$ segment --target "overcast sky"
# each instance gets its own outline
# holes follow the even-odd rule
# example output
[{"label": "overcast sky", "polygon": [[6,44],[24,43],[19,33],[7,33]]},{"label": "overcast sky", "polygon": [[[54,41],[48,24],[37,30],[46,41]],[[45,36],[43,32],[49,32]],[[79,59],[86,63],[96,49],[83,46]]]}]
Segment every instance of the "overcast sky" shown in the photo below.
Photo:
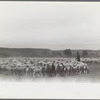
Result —
[{"label": "overcast sky", "polygon": [[4,47],[33,48],[47,48],[55,50],[58,49],[64,49],[68,48],[73,49],[100,49],[100,2],[93,2],[89,3],[81,2],[82,3],[76,2],[16,2],[12,2],[8,1],[10,2],[0,2],[0,47]]}]

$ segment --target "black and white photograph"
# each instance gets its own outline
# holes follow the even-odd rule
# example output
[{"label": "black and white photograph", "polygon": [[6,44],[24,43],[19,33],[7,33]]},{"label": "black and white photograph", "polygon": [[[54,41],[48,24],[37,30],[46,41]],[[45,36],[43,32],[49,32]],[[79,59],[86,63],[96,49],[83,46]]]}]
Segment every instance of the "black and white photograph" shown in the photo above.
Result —
[{"label": "black and white photograph", "polygon": [[[66,98],[65,93],[71,92],[71,89],[79,89],[79,85],[74,88],[66,86],[67,84],[72,83],[79,83],[77,84],[86,83],[100,83],[100,2],[40,2],[32,1],[34,2],[22,1],[18,2],[18,1],[13,2],[11,1],[0,1],[0,83],[2,88],[0,91],[1,94],[0,97],[6,96],[5,97],[11,97],[11,93],[7,90],[12,90],[12,92],[14,98],[16,93],[14,89],[9,88],[13,86],[13,84],[16,88],[16,92],[18,88],[19,90],[18,94],[21,98],[20,90],[26,92],[21,96],[26,97],[29,90],[30,96],[34,90],[36,94],[41,94],[44,89],[45,93],[40,97],[41,99],[44,95],[48,98],[50,91],[54,92],[53,90],[57,91],[57,95],[52,94],[52,98],[59,97],[56,99],[62,98]],[[15,86],[16,82],[19,84],[25,83],[22,88]],[[34,84],[34,88],[32,87],[30,85],[24,86],[28,82]],[[4,86],[9,89],[5,90],[2,86]],[[9,86],[4,85],[6,81]],[[48,91],[49,91],[48,95],[44,94]],[[78,94],[73,97],[77,98]],[[28,88],[33,88],[32,91]],[[34,95],[35,99],[38,97]],[[49,88],[47,90],[45,86]],[[2,93],[8,93],[5,95]],[[80,95],[84,97],[84,94]],[[86,90],[85,94],[86,92],[89,95]],[[72,96],[74,94],[73,91]],[[71,95],[67,95],[70,97]],[[91,87],[90,92],[92,88]],[[99,88],[100,90],[100,85]]]}]

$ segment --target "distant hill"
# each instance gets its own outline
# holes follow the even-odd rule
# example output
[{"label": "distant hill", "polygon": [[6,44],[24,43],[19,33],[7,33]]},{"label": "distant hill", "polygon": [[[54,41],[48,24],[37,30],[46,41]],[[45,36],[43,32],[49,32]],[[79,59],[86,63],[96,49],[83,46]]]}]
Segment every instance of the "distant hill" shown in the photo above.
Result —
[{"label": "distant hill", "polygon": [[[0,57],[68,57],[64,54],[63,50],[52,50],[48,49],[34,48],[0,48]],[[100,57],[100,50],[86,50],[88,53],[88,57]],[[85,50],[71,50],[72,54],[72,57],[75,57],[77,52],[79,52],[82,57],[82,52]]]}]

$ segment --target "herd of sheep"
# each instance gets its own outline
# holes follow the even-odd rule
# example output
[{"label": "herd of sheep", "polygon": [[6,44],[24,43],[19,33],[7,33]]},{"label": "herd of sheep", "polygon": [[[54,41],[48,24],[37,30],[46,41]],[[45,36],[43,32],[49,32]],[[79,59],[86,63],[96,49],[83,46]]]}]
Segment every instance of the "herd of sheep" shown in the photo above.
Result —
[{"label": "herd of sheep", "polygon": [[85,74],[89,73],[89,69],[88,64],[90,61],[91,63],[90,58],[86,58],[82,59],[82,61],[81,62],[77,62],[74,58],[39,58],[23,57],[10,57],[6,58],[0,58],[0,74],[16,76],[24,76],[29,77],[27,76],[36,77],[43,77],[50,76],[48,77],[55,76],[64,76],[75,75],[84,73]]},{"label": "herd of sheep", "polygon": [[100,58],[82,58],[81,61],[88,64],[100,64]]}]

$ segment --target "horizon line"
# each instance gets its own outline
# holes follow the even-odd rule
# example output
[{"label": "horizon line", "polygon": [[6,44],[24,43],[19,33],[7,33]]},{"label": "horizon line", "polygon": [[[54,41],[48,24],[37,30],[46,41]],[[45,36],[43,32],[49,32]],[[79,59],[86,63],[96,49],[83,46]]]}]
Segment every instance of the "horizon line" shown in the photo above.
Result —
[{"label": "horizon line", "polygon": [[93,50],[97,51],[100,50],[100,49],[77,49],[79,48],[75,49],[68,48],[62,49],[56,49],[44,48],[39,48],[33,47],[35,48],[31,47],[0,47],[0,48],[9,49],[46,49],[56,51],[61,51],[66,49],[75,50]]}]

